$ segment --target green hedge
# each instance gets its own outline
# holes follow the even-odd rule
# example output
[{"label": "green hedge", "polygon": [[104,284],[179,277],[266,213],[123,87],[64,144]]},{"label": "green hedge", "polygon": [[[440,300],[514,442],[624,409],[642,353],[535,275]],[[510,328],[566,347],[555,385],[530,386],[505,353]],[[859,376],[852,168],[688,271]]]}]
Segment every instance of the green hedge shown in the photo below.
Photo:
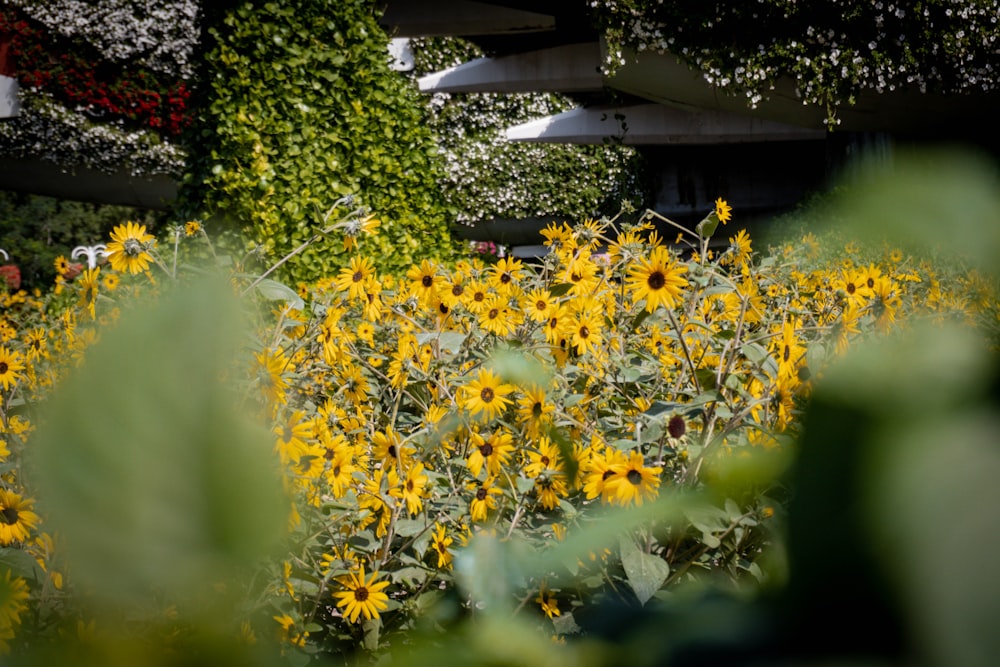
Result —
[{"label": "green hedge", "polygon": [[[262,246],[272,263],[321,231],[332,204],[346,195],[357,195],[363,205],[379,212],[382,223],[379,235],[364,248],[383,271],[397,272],[423,257],[452,258],[457,247],[448,230],[449,212],[443,204],[438,184],[443,173],[438,149],[427,123],[426,108],[414,84],[389,68],[386,34],[379,27],[371,0],[349,0],[337,4],[336,11],[316,0],[296,0],[283,3],[245,3],[235,7],[208,29],[206,82],[198,126],[189,139],[194,149],[181,192],[180,213],[246,231],[250,244]],[[288,265],[286,278],[309,282],[344,264],[348,258],[341,243],[315,243],[304,251],[300,260]]]}]

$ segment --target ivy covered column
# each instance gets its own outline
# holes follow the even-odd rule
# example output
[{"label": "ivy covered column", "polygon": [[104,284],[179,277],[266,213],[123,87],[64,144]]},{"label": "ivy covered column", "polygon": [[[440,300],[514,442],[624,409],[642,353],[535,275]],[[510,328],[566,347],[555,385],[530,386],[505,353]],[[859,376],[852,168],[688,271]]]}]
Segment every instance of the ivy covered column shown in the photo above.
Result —
[{"label": "ivy covered column", "polygon": [[[345,195],[354,194],[382,220],[378,236],[366,240],[361,252],[374,258],[381,270],[398,271],[411,265],[416,257],[434,256],[443,259],[453,256],[457,247],[448,229],[448,214],[438,190],[442,167],[433,136],[427,126],[425,107],[413,83],[389,68],[388,39],[378,24],[372,0],[347,0],[333,4],[316,0],[295,0],[288,2],[249,2],[233,6],[207,29],[204,87],[197,125],[191,135],[190,158],[180,197],[183,213],[246,231],[250,243],[263,245],[273,263],[318,232],[331,205]],[[343,245],[335,240],[311,245],[285,278],[309,282],[347,263]]]}]

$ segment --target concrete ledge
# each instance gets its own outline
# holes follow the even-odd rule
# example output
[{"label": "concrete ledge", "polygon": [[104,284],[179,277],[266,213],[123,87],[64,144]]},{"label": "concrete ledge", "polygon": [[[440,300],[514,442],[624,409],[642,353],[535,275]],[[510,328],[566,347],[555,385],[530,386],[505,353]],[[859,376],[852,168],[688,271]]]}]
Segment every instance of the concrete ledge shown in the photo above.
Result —
[{"label": "concrete ledge", "polygon": [[600,91],[604,85],[600,71],[600,45],[595,42],[561,46],[496,58],[481,58],[438,72],[422,77],[419,81],[420,91],[430,93],[438,92],[449,93],[487,92],[502,93]]},{"label": "concrete ledge", "polygon": [[0,75],[0,119],[13,118],[20,116],[20,101],[18,96],[19,86],[17,79],[4,75]]},{"label": "concrete ledge", "polygon": [[380,21],[393,37],[468,36],[515,34],[555,30],[555,17],[547,14],[503,7],[488,3],[469,0],[396,0],[384,3],[384,13]]},{"label": "concrete ledge", "polygon": [[598,144],[617,140],[630,145],[653,145],[664,144],[707,145],[781,141],[820,140],[826,137],[825,131],[807,129],[743,115],[713,110],[686,111],[658,104],[644,104],[624,107],[581,108],[515,126],[507,129],[506,138],[511,141],[587,144]]},{"label": "concrete ledge", "polygon": [[[825,129],[825,110],[813,105],[806,106],[796,94],[792,79],[780,79],[755,110],[750,110],[745,95],[731,95],[710,85],[700,72],[683,63],[674,55],[643,52],[627,54],[625,63],[606,82],[609,87],[655,102],[676,107],[725,111],[817,130]],[[838,110],[840,121],[836,131],[891,131],[897,133],[960,135],[968,133],[967,127],[992,128],[1000,111],[1000,91],[982,92],[965,95],[937,95],[898,89],[881,93],[869,90],[861,92],[855,106],[845,106]]]},{"label": "concrete ledge", "polygon": [[125,173],[109,174],[86,168],[65,169],[56,164],[38,159],[22,159],[0,158],[0,189],[85,202],[131,206],[156,210],[166,210],[177,196],[178,184],[171,176],[157,175],[147,178],[135,177]]}]

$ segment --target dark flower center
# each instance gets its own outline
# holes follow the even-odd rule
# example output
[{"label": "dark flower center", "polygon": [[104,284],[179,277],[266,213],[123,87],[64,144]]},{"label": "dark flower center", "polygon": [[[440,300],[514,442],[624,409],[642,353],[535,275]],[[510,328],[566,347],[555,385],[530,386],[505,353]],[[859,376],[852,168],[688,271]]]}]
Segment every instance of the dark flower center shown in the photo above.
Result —
[{"label": "dark flower center", "polygon": [[481,400],[486,403],[491,403],[495,396],[493,389],[489,387],[484,387],[481,391],[480,396]]},{"label": "dark flower center", "polygon": [[424,275],[421,280],[422,284],[425,288],[430,288],[433,283],[433,277],[429,275]]},{"label": "dark flower center", "polygon": [[490,319],[494,319],[498,316],[499,312],[498,309],[494,308],[488,312],[488,318]]},{"label": "dark flower center", "polygon": [[129,238],[124,241],[123,245],[123,249],[126,255],[131,256],[138,256],[142,251],[142,245],[135,239]]},{"label": "dark flower center", "polygon": [[511,282],[512,278],[510,274],[505,272],[506,273],[501,274],[500,278],[500,282],[503,284],[507,284],[507,283]]},{"label": "dark flower center", "polygon": [[414,484],[413,480],[409,479],[408,479],[405,486],[406,486],[406,490],[412,493],[414,489]]},{"label": "dark flower center", "polygon": [[550,462],[550,458],[546,456],[542,456],[541,458],[540,456],[540,460],[544,465],[548,466]]},{"label": "dark flower center", "polygon": [[850,294],[854,294],[856,290],[856,285],[852,282],[846,284],[846,291]]},{"label": "dark flower center", "polygon": [[585,339],[589,337],[590,332],[588,327],[584,325],[580,327],[579,331],[579,335],[580,337]]},{"label": "dark flower center", "polygon": [[359,602],[363,602],[367,600],[369,596],[369,592],[366,587],[362,586],[355,589],[354,594],[355,599]]},{"label": "dark flower center", "polygon": [[464,287],[461,285],[455,284],[457,285],[453,285],[451,292],[452,292],[453,296],[461,296],[464,292]]},{"label": "dark flower center", "polygon": [[352,277],[353,282],[359,282],[363,280],[364,276],[362,272],[360,271],[356,271],[352,276]]},{"label": "dark flower center", "polygon": [[13,525],[17,523],[19,518],[19,513],[17,509],[9,507],[0,510],[0,523],[7,525]]},{"label": "dark flower center", "polygon": [[4,361],[0,361],[0,375],[6,374],[9,368],[8,364]]},{"label": "dark flower center", "polygon": [[664,274],[660,271],[653,271],[647,279],[647,284],[650,289],[657,290],[664,288],[666,282]]},{"label": "dark flower center", "polygon": [[477,500],[481,501],[485,500],[488,494],[486,488],[481,487],[476,491],[476,496]]},{"label": "dark flower center", "polygon": [[790,354],[791,350],[789,345],[785,345],[783,351],[783,361],[788,362],[790,358]]},{"label": "dark flower center", "polygon": [[874,280],[871,276],[867,279],[867,283],[866,283],[869,288],[873,288],[874,286]]},{"label": "dark flower center", "polygon": [[397,456],[397,451],[395,445],[391,444],[388,447],[387,451],[389,455],[390,456],[394,458],[398,457]]},{"label": "dark flower center", "polygon": [[547,307],[547,302],[544,300],[538,300],[536,303],[536,308],[540,311],[544,311]]},{"label": "dark flower center", "polygon": [[543,406],[541,402],[536,402],[532,408],[532,415],[537,418],[541,416],[543,412]]},{"label": "dark flower center", "polygon": [[479,447],[479,449],[481,454],[484,458],[488,457],[492,454],[494,450],[493,446],[489,443],[485,443]]},{"label": "dark flower center", "polygon": [[686,424],[683,418],[678,415],[673,415],[668,422],[668,432],[671,437],[676,438],[682,437],[686,432]]},{"label": "dark flower center", "polygon": [[635,486],[639,486],[642,481],[642,476],[640,472],[634,469],[628,471],[626,476],[629,482]]},{"label": "dark flower center", "polygon": [[479,302],[481,302],[485,300],[485,293],[480,291],[481,292],[476,292],[474,295],[474,301]]},{"label": "dark flower center", "polygon": [[614,474],[611,470],[605,470],[602,475],[602,481],[605,481],[609,478]]}]

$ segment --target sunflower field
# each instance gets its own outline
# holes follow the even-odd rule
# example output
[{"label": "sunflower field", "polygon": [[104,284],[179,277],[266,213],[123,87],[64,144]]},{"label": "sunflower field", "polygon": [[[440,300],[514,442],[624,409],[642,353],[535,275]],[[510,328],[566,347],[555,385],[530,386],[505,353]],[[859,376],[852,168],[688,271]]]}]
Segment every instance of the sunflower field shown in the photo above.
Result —
[{"label": "sunflower field", "polygon": [[788,580],[783,539],[791,490],[786,475],[800,438],[802,412],[829,367],[864,340],[890,337],[918,322],[952,322],[987,339],[996,333],[999,311],[995,281],[982,271],[828,233],[810,233],[759,251],[745,230],[726,234],[735,212],[721,198],[694,230],[655,214],[549,225],[543,232],[549,252],[535,264],[508,257],[486,264],[475,258],[446,265],[424,260],[402,275],[379,274],[365,248],[380,231],[376,216],[346,199],[331,210],[322,240],[352,252],[349,266],[324,280],[292,289],[278,281],[282,267],[250,272],[253,261],[224,253],[195,220],[155,237],[137,223],[115,228],[103,261],[70,277],[65,271],[48,293],[3,294],[0,366],[0,649],[19,665],[72,657],[74,664],[321,664],[384,659],[489,664],[618,664],[622,656],[597,639],[613,615],[671,603],[706,587],[744,596],[781,587]]}]

